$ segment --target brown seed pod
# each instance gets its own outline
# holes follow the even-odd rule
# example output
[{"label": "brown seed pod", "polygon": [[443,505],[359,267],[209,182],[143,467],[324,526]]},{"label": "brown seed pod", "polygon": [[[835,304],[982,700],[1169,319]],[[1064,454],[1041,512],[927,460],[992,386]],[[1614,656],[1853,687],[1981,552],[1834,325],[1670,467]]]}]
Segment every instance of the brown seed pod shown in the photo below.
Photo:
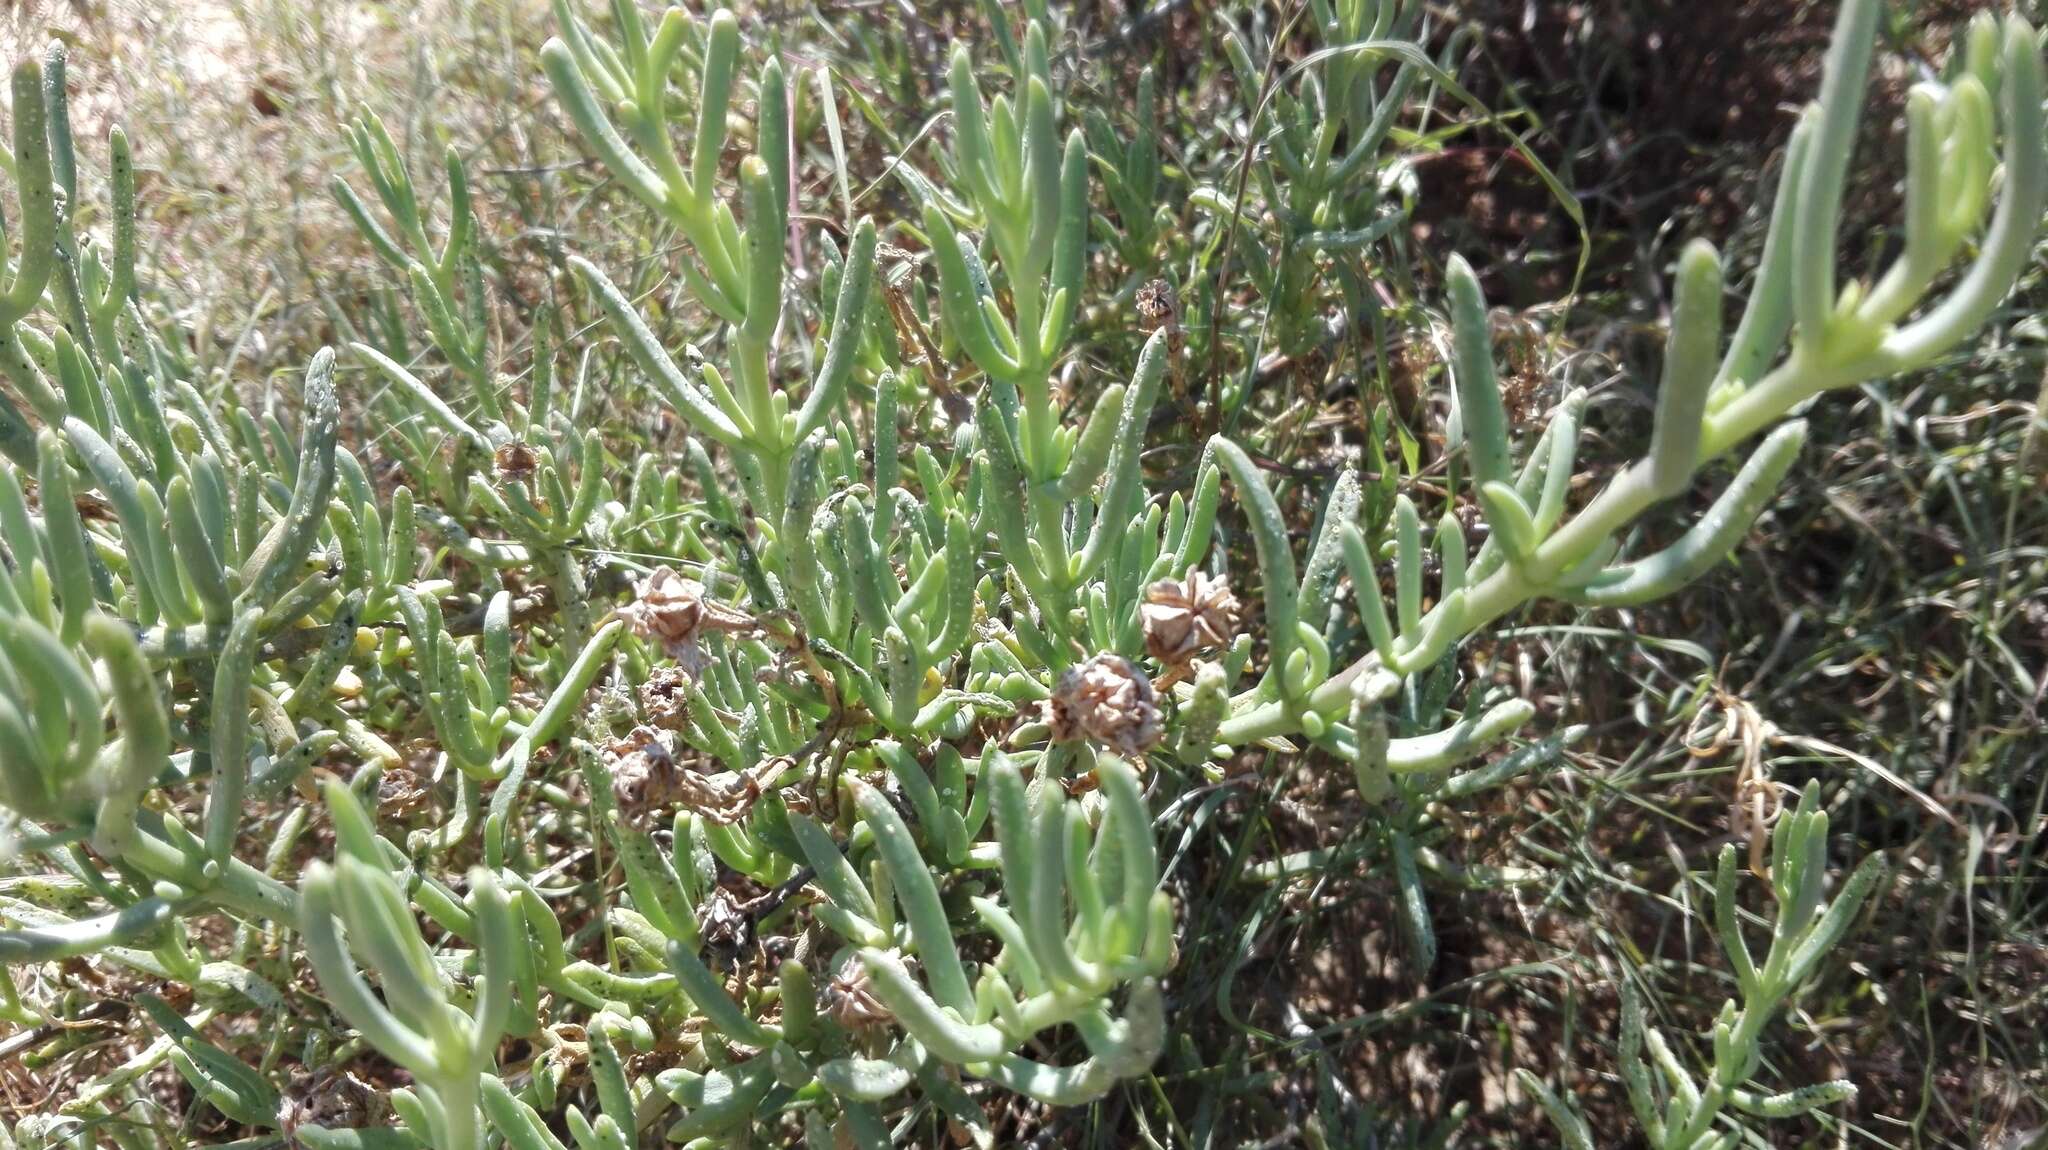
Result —
[{"label": "brown seed pod", "polygon": [[1228,646],[1234,637],[1239,604],[1230,588],[1227,576],[1212,576],[1191,568],[1184,580],[1162,579],[1148,587],[1140,612],[1147,651],[1169,669],[1184,669],[1193,655]]},{"label": "brown seed pod", "polygon": [[685,673],[696,676],[707,661],[698,642],[704,632],[732,633],[752,630],[757,624],[753,616],[709,598],[702,583],[684,577],[668,566],[661,566],[635,585],[636,600],[618,609],[617,613],[639,637],[659,640],[664,650]]},{"label": "brown seed pod", "polygon": [[1063,673],[1052,696],[1043,706],[1054,742],[1072,742],[1087,738],[1112,749],[1135,762],[1163,739],[1163,725],[1154,688],[1143,672],[1130,660],[1104,652]]},{"label": "brown seed pod", "polygon": [[537,470],[538,458],[533,449],[522,441],[512,440],[498,447],[494,454],[496,470],[501,480],[510,482],[523,481],[531,478]]}]

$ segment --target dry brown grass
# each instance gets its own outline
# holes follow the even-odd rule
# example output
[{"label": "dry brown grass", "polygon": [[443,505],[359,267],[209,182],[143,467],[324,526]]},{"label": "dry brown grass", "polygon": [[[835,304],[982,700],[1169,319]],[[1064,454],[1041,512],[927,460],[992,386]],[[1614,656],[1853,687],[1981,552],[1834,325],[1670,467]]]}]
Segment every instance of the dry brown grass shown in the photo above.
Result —
[{"label": "dry brown grass", "polygon": [[[347,333],[382,274],[328,190],[329,177],[353,171],[343,126],[363,103],[377,111],[406,144],[424,188],[439,188],[438,153],[449,143],[469,152],[503,138],[508,120],[534,99],[505,101],[507,92],[527,83],[521,62],[553,23],[544,0],[300,3],[283,0],[112,0],[63,4],[44,1],[0,13],[0,58],[37,53],[54,38],[68,44],[74,122],[84,174],[102,171],[107,130],[121,124],[135,146],[143,224],[143,282],[184,332],[197,363],[246,387],[303,358],[309,347]],[[476,73],[450,76],[448,61]]]}]

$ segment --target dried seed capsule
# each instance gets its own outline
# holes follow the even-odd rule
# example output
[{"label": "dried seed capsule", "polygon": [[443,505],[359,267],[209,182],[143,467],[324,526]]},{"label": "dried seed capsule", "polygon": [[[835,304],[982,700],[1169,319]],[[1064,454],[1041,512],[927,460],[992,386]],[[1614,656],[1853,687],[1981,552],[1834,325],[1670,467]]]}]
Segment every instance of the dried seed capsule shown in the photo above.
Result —
[{"label": "dried seed capsule", "polygon": [[1206,575],[1198,569],[1191,569],[1183,580],[1167,579],[1153,583],[1147,590],[1140,612],[1147,652],[1169,668],[1182,668],[1193,655],[1229,645],[1234,635],[1239,604],[1230,587],[1227,575]]},{"label": "dried seed capsule", "polygon": [[1164,732],[1155,689],[1142,671],[1128,659],[1105,652],[1063,673],[1044,711],[1055,742],[1074,742],[1086,737],[1111,748],[1127,758],[1142,760],[1143,755],[1161,742]]},{"label": "dried seed capsule", "polygon": [[636,601],[619,608],[617,614],[641,637],[659,641],[665,651],[683,670],[695,677],[708,662],[697,641],[705,631],[731,633],[753,629],[755,621],[751,615],[707,598],[704,584],[681,576],[672,567],[662,566],[635,585]]}]

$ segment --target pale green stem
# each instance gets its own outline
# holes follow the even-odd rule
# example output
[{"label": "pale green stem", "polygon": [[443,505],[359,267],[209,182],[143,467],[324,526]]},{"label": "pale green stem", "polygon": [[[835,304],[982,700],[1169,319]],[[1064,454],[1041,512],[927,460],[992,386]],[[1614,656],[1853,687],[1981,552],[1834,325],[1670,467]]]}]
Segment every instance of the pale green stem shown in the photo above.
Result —
[{"label": "pale green stem", "polygon": [[482,1150],[484,1143],[478,1117],[479,1090],[476,1072],[465,1070],[437,1083],[436,1093],[444,1114],[443,1135],[449,1150]]},{"label": "pale green stem", "polygon": [[[1523,571],[1560,573],[1659,501],[1648,460],[1638,462],[1616,479],[1582,512],[1539,546],[1525,569],[1507,563],[1467,592],[1463,605],[1463,631],[1472,634],[1544,592],[1544,587],[1528,578]],[[1877,350],[1857,362],[1810,368],[1807,356],[1796,352],[1786,363],[1705,420],[1700,447],[1700,466],[1717,458],[1781,419],[1789,409],[1820,392],[1897,367]],[[1220,726],[1218,738],[1232,746],[1297,731],[1299,722],[1284,703],[1269,702],[1244,709]],[[1348,711],[1352,681],[1378,664],[1378,657],[1370,653],[1328,679],[1309,696],[1308,707],[1328,717]],[[1258,687],[1234,697],[1233,704],[1243,708],[1255,697]],[[1426,628],[1440,606],[1422,621]]]},{"label": "pale green stem", "polygon": [[738,399],[754,432],[754,448],[759,459],[768,508],[781,508],[785,497],[790,450],[782,443],[782,422],[775,417],[768,344],[734,336],[733,364],[738,377]]}]

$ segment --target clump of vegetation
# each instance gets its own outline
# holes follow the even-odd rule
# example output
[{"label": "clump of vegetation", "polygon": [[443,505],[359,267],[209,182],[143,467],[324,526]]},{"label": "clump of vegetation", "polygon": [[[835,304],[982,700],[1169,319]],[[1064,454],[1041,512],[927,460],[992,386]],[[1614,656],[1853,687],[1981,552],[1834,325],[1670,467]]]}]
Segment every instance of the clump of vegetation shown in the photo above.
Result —
[{"label": "clump of vegetation", "polygon": [[[152,1043],[6,1131],[0,1145],[556,1147],[999,1144],[1030,1122],[1132,1124],[1154,1145],[1194,1141],[1145,1117],[1163,1057],[1199,1081],[1196,1020],[1220,1003],[1183,992],[1182,956],[1228,894],[1168,877],[1202,821],[1163,825],[1247,777],[1339,767],[1374,824],[1362,853],[1319,842],[1242,869],[1267,883],[1343,862],[1392,874],[1412,969],[1436,964],[1431,886],[1486,878],[1436,850],[1460,806],[1561,765],[1582,724],[1524,741],[1536,701],[1460,661],[1533,603],[1602,611],[1663,601],[1724,563],[1796,467],[1812,399],[1926,366],[1973,341],[2026,268],[2048,195],[2041,42],[2022,18],[1974,20],[1946,78],[1909,94],[1903,243],[1881,276],[1838,282],[1838,241],[1881,5],[1844,3],[1819,96],[1793,128],[1748,303],[1725,335],[1723,259],[1702,240],[1681,253],[1648,451],[1601,481],[1584,458],[1595,397],[1572,388],[1538,425],[1505,379],[1479,276],[1455,255],[1445,270],[1450,418],[1430,469],[1394,401],[1387,311],[1362,261],[1407,259],[1401,149],[1444,101],[1469,104],[1418,4],[1379,0],[1310,5],[1311,50],[1279,76],[1287,32],[1222,37],[1258,146],[1205,182],[1158,133],[1158,78],[1138,77],[1134,124],[1067,98],[1069,25],[1043,3],[988,14],[989,52],[952,46],[930,147],[878,123],[891,190],[854,195],[840,97],[827,73],[752,54],[734,13],[586,13],[561,0],[537,69],[611,195],[659,242],[635,268],[568,251],[547,304],[510,325],[467,160],[450,146],[433,189],[373,109],[356,118],[331,192],[405,297],[340,348],[311,355],[294,402],[252,409],[200,373],[137,259],[134,162],[116,131],[101,205],[75,159],[61,46],[13,72],[12,249],[0,286],[0,788],[10,860],[0,884],[0,1018],[62,1048],[81,1007],[43,972],[82,959],[140,981]],[[1720,851],[1713,915],[1735,986],[1698,1070],[1625,993],[1617,1074],[1651,1145],[1718,1148],[1854,1096],[1856,1083],[1760,1084],[1766,1030],[1852,928],[1883,871],[1873,856],[1829,897],[1829,821],[1810,786],[1751,857],[1777,904],[1761,965],[1743,938],[1736,848]],[[1334,467],[1298,457],[1300,408],[1273,368],[1357,339],[1380,348],[1359,455]],[[1745,452],[1716,497],[1673,542],[1645,546],[1648,518]],[[388,1110],[324,1111],[317,1096],[353,1066],[390,1085]],[[1573,1148],[1594,1144],[1586,1118],[1525,1067],[1517,1075]],[[1345,1120],[1319,1113],[1314,1137],[1338,1145]]]}]

